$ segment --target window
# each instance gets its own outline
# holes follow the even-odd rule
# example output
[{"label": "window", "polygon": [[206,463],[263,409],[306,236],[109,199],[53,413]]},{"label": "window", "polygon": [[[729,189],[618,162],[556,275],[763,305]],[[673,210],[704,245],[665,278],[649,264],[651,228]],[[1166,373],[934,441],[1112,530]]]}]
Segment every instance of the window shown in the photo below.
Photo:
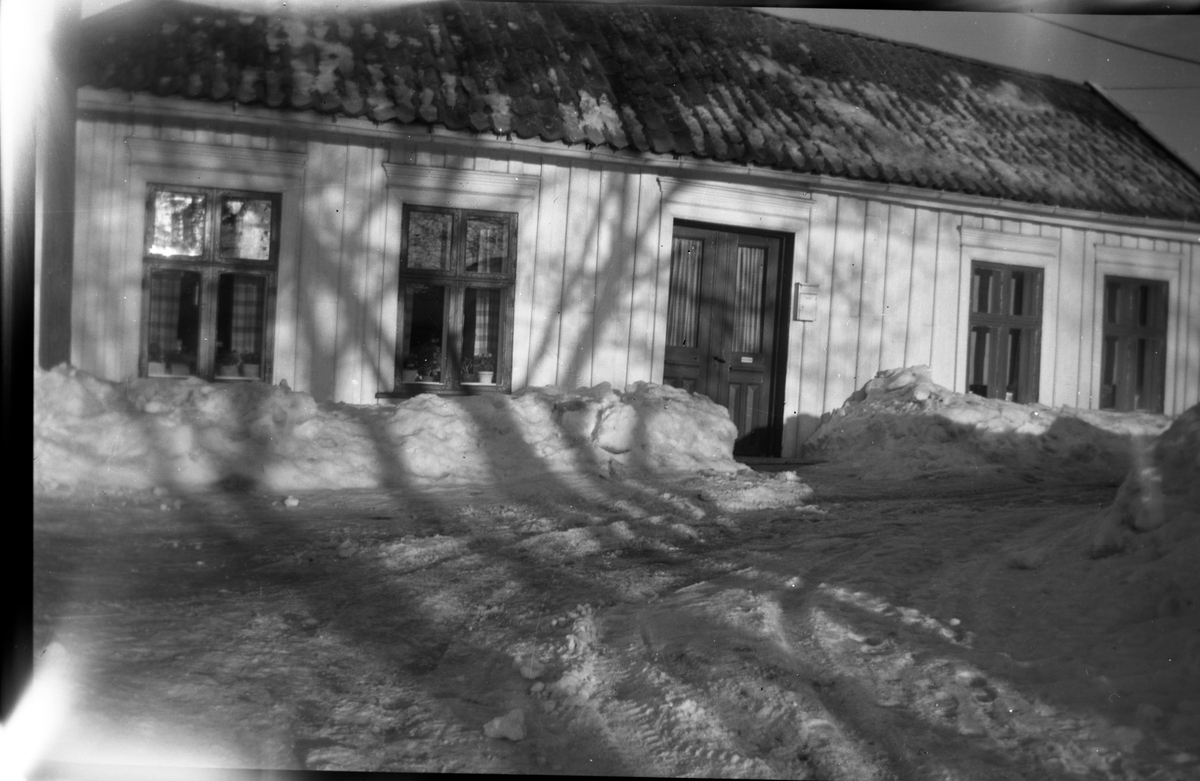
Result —
[{"label": "window", "polygon": [[153,377],[194,376],[221,381],[270,380],[275,282],[277,268],[280,198],[278,194],[154,185],[148,187],[144,263],[143,327],[140,375]]},{"label": "window", "polygon": [[511,388],[511,350],[516,237],[516,214],[408,205],[404,208],[398,317],[396,389],[407,392],[507,389]]},{"label": "window", "polygon": [[1106,275],[1104,281],[1104,318],[1101,375],[1100,408],[1127,411],[1136,410],[1162,413],[1164,409],[1166,356],[1168,282],[1118,277]]},{"label": "window", "polygon": [[1042,269],[980,262],[972,263],[969,320],[967,378],[967,390],[978,395],[1031,404],[1038,400],[1042,295]]}]

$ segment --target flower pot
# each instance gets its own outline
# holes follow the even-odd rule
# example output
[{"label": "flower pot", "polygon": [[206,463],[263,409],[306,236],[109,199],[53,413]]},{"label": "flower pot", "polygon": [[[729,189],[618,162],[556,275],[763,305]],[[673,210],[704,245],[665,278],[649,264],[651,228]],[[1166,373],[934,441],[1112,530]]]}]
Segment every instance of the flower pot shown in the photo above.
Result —
[{"label": "flower pot", "polygon": [[236,365],[226,365],[216,367],[216,376],[221,377],[234,377],[239,376],[239,367]]},{"label": "flower pot", "polygon": [[401,375],[401,381],[404,383],[409,383],[418,381],[418,371],[415,369],[403,369]]},{"label": "flower pot", "polygon": [[494,384],[494,371],[478,371],[479,383],[484,384]]},{"label": "flower pot", "polygon": [[147,373],[150,376],[159,376],[168,375],[166,363],[159,361],[148,362]]},{"label": "flower pot", "polygon": [[241,369],[241,376],[249,378],[258,378],[260,375],[260,364],[242,364]]},{"label": "flower pot", "polygon": [[174,376],[189,376],[191,372],[189,364],[178,363],[170,364],[170,374]]}]

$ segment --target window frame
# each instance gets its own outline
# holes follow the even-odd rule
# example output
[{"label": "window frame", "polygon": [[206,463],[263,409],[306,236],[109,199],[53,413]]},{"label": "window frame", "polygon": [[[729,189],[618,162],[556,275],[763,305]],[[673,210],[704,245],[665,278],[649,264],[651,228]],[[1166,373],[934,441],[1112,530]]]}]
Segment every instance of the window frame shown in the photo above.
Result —
[{"label": "window frame", "polygon": [[[470,393],[512,392],[512,360],[520,215],[517,210],[506,211],[407,202],[402,205],[401,220],[396,331],[393,386],[395,395],[408,396],[424,393],[454,395]],[[443,290],[440,381],[405,379],[408,331],[411,326],[407,300],[409,287],[416,285],[442,286]],[[501,290],[497,322],[498,338],[493,383],[465,382],[460,358],[464,326],[465,293],[467,289]],[[452,219],[449,266],[443,269],[409,267],[411,215],[415,213],[432,213],[449,215]],[[468,220],[476,217],[503,218],[508,230],[507,249],[500,272],[470,272],[466,270],[467,248],[466,234]]]},{"label": "window frame", "polygon": [[[987,367],[989,377],[999,378],[1003,374],[1003,382],[990,383],[985,397],[1009,400],[1024,404],[1038,403],[1040,391],[1041,346],[1044,317],[1045,270],[1040,266],[977,260],[972,260],[970,266],[967,309],[967,341],[965,391],[979,395],[971,381],[975,363],[972,359],[975,349],[973,338],[977,329],[987,328],[993,336],[994,348]],[[974,282],[978,270],[999,272],[999,283],[994,297],[997,311],[976,312],[976,293]],[[1016,389],[1009,398],[1011,358],[1005,359],[1008,336],[1015,328],[1032,335],[1027,348],[1022,349],[1019,359]],[[1015,271],[1030,275],[1030,286],[1023,294],[1022,314],[1012,314],[1012,276]]]},{"label": "window frame", "polygon": [[[272,382],[278,280],[283,201],[282,193],[231,187],[206,187],[148,180],[145,192],[145,219],[141,251],[142,281],[141,324],[139,342],[138,377],[148,377],[185,379],[183,375],[149,375],[149,364],[151,296],[151,279],[158,271],[191,272],[200,274],[199,331],[194,371],[190,374],[212,382],[261,380],[268,383]],[[216,376],[219,284],[223,274],[236,274],[263,278],[264,291],[260,369],[257,377]],[[203,249],[199,256],[150,253],[154,232],[155,194],[162,191],[205,195],[209,199],[206,205]],[[229,196],[271,201],[271,236],[267,260],[222,258],[220,252],[220,199]]]}]

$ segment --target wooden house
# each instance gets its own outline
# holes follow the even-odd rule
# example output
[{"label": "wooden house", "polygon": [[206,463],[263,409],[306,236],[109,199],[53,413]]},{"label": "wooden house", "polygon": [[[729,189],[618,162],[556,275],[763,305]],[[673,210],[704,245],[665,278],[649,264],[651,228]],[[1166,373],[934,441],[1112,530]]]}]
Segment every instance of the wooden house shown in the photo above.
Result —
[{"label": "wooden house", "polygon": [[368,404],[418,393],[510,392],[526,386],[665,382],[701,392],[730,408],[744,454],[795,455],[820,418],[881,369],[926,363],[943,386],[1026,403],[1179,413],[1200,400],[1200,177],[1092,87],[738,8],[454,2],[330,16],[263,15],[170,1],[118,8],[85,21],[80,50],[75,241],[70,320],[72,363],[106,378],[197,375],[218,381],[282,380],[321,399]]}]

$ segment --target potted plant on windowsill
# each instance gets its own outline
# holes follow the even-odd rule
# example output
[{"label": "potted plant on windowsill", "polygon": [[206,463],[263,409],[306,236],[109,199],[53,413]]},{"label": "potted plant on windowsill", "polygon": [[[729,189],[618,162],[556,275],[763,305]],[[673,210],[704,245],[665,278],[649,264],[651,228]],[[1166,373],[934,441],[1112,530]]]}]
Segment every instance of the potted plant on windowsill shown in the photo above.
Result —
[{"label": "potted plant on windowsill", "polygon": [[240,359],[237,351],[220,351],[216,358],[216,377],[235,377],[239,375],[239,367]]},{"label": "potted plant on windowsill", "polygon": [[494,380],[495,364],[495,360],[493,355],[489,353],[475,355],[473,364],[478,373],[479,381],[482,384],[493,384]]},{"label": "potted plant on windowsill", "polygon": [[409,383],[418,381],[419,374],[416,361],[412,358],[408,358],[404,361],[401,373],[401,383]]},{"label": "potted plant on windowsill", "polygon": [[248,352],[241,355],[241,376],[249,378],[260,378],[260,355],[255,352]]}]

